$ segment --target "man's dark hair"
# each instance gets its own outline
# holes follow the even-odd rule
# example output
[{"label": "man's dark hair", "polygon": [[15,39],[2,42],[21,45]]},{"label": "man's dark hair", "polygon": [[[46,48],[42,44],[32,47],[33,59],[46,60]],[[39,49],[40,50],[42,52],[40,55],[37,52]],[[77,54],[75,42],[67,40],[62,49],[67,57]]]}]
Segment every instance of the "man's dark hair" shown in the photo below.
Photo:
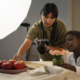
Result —
[{"label": "man's dark hair", "polygon": [[80,39],[80,31],[72,30],[70,31],[68,31],[66,35],[66,37],[69,33],[70,34],[74,36],[78,39]]},{"label": "man's dark hair", "polygon": [[53,18],[57,18],[58,16],[58,10],[57,6],[53,3],[47,3],[42,9],[40,13],[41,14],[45,16],[49,14],[51,12],[52,12]]}]

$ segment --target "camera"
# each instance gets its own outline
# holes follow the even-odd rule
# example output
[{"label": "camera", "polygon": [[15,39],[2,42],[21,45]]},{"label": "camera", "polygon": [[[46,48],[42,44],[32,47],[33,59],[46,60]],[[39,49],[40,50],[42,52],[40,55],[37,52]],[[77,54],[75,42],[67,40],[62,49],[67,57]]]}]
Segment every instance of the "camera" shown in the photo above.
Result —
[{"label": "camera", "polygon": [[40,54],[44,54],[46,50],[45,44],[48,45],[49,45],[49,40],[47,39],[39,39],[41,40],[37,40],[38,45],[37,50],[38,50]]}]

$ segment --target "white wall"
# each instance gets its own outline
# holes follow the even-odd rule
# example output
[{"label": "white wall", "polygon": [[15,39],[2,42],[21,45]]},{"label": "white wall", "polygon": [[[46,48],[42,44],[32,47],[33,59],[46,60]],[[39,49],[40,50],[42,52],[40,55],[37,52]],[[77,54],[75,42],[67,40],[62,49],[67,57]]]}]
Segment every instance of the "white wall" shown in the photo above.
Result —
[{"label": "white wall", "polygon": [[[27,22],[30,23],[31,26],[30,27],[34,24],[33,23],[40,19],[40,12],[42,8],[47,2],[51,2],[52,4],[52,2],[56,4],[57,5],[59,10],[59,14],[58,18],[64,21],[67,27],[68,30],[69,28],[69,16],[68,12],[69,14],[68,10],[69,12],[68,7],[68,0],[32,0],[32,3],[28,14],[26,18],[26,20],[25,18],[23,22]],[[27,29],[24,27],[20,26],[17,30],[2,40],[0,40],[0,59],[4,59],[8,60],[14,57],[12,56],[15,54],[16,54],[20,46],[23,42],[27,33]],[[26,54],[23,56],[24,61],[25,60],[26,60],[25,56]]]},{"label": "white wall", "polygon": [[70,29],[72,30],[76,30],[80,31],[80,0],[70,0],[69,3],[70,3],[69,6],[70,12],[69,10],[69,15],[70,17],[69,16],[70,22],[69,20],[70,24]]},{"label": "white wall", "polygon": [[69,19],[68,21],[69,17],[69,16],[68,12],[69,14],[68,10],[69,11],[68,7],[69,9],[68,4],[68,0],[43,0],[45,1],[41,0],[32,0],[32,5],[31,5],[27,18],[23,21],[25,22],[29,22],[31,25],[31,27],[34,23],[35,22],[40,19],[41,19],[40,16],[40,12],[43,7],[46,3],[55,3],[57,6],[59,11],[59,15],[58,18],[64,21],[66,25],[67,29],[69,29],[69,23],[68,25],[69,21],[68,23]]}]

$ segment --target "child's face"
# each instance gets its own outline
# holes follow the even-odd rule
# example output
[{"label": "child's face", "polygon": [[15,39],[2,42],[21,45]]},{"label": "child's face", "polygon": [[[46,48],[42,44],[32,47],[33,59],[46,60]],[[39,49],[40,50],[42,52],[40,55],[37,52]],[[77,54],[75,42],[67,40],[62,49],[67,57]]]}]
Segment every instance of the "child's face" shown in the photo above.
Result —
[{"label": "child's face", "polygon": [[76,36],[71,35],[73,34],[68,34],[66,37],[65,41],[66,47],[70,52],[74,52],[76,50],[80,47],[80,40],[76,38]]}]

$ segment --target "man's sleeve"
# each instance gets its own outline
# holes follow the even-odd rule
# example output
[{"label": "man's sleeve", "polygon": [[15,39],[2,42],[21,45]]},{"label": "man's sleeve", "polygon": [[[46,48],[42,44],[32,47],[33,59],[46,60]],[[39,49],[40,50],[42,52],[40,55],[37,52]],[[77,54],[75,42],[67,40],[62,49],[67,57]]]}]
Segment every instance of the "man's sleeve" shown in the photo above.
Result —
[{"label": "man's sleeve", "polygon": [[36,37],[38,33],[38,27],[35,23],[29,30],[27,34],[26,39],[31,39],[33,42]]}]

